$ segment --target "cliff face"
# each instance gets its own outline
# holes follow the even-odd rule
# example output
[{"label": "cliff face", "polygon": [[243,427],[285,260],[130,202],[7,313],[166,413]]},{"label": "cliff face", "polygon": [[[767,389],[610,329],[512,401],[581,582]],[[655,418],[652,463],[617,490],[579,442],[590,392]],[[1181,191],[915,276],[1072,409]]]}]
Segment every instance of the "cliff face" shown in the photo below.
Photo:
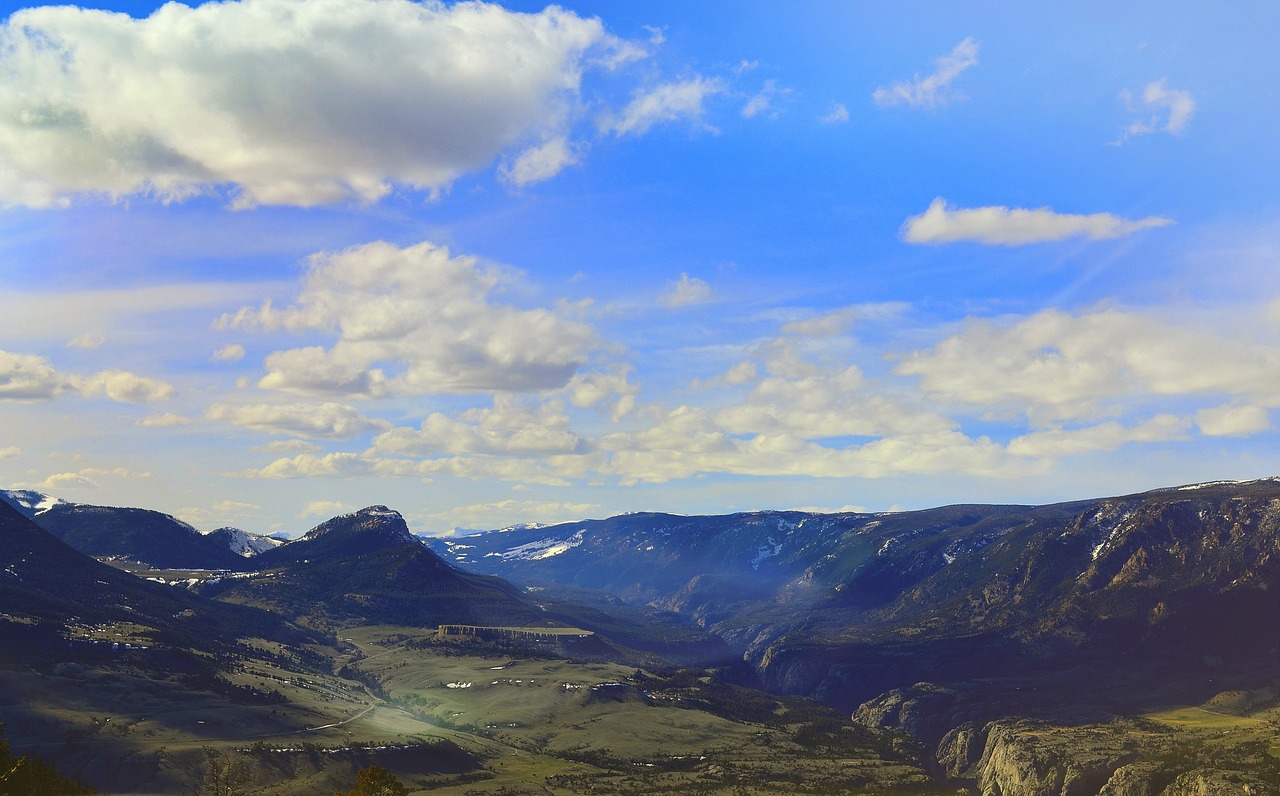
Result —
[{"label": "cliff face", "polygon": [[[1105,722],[1069,725],[1023,719],[965,720],[992,709],[991,695],[921,683],[880,696],[860,706],[851,718],[864,726],[894,729],[914,736],[925,751],[925,764],[940,778],[989,796],[1256,796],[1280,793],[1280,760],[1268,754],[1271,739],[1266,721],[1241,716],[1233,726],[1229,715],[1204,713],[1213,717],[1212,729],[1183,732],[1150,720],[1112,717]],[[1273,690],[1263,689],[1268,695],[1266,716],[1273,721],[1280,713]]]}]

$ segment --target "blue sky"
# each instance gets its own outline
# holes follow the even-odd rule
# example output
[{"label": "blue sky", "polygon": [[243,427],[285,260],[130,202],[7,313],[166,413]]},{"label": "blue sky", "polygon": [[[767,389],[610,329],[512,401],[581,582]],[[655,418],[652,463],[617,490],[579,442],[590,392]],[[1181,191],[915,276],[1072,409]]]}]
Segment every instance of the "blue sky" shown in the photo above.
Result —
[{"label": "blue sky", "polygon": [[427,533],[653,510],[703,514],[762,508],[915,508],[951,502],[1039,502],[1280,473],[1274,424],[1280,397],[1278,58],[1270,40],[1280,15],[1271,5],[1141,4],[999,9],[983,4],[718,3],[427,5],[391,0],[243,0],[197,7],[117,2],[63,9],[6,7],[0,60],[0,482],[80,501],[161,508],[203,527],[300,532],[337,512],[385,502]]}]

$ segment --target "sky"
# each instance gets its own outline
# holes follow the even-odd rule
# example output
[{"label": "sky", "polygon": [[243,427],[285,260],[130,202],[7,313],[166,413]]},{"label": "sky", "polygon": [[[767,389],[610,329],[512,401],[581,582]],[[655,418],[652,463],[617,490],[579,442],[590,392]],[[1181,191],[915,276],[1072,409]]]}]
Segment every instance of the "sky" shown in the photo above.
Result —
[{"label": "sky", "polygon": [[1270,3],[984,4],[795,2],[433,4],[394,0],[232,0],[195,6],[105,0],[78,7],[0,6],[0,487],[35,489],[77,502],[157,508],[196,525],[297,535],[333,515],[380,503],[401,511],[415,532],[437,534],[646,511],[709,514],[765,509],[896,511],[954,503],[1049,503],[1204,481],[1280,475],[1280,83],[1280,7]]}]

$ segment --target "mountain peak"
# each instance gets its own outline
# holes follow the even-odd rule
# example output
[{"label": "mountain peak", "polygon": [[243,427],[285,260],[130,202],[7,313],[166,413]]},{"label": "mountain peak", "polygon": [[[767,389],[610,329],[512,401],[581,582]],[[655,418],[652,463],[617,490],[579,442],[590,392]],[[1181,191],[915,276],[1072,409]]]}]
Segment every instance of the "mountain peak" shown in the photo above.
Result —
[{"label": "mountain peak", "polygon": [[359,555],[409,543],[420,547],[420,542],[411,534],[401,514],[382,505],[373,505],[355,512],[334,517],[316,526],[299,539],[262,554],[261,560],[265,566],[288,560],[312,559],[333,556]]}]

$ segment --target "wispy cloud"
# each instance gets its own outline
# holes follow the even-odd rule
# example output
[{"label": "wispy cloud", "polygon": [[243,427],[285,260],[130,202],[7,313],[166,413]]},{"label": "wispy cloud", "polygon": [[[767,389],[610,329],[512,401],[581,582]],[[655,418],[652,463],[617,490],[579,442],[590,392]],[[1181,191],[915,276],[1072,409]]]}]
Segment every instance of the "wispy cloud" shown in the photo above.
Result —
[{"label": "wispy cloud", "polygon": [[1120,144],[1130,138],[1162,131],[1178,136],[1185,131],[1196,111],[1196,103],[1188,91],[1168,88],[1165,78],[1146,85],[1140,96],[1136,98],[1128,89],[1121,92],[1121,98],[1132,111],[1146,114],[1125,127],[1119,139],[1111,143]]},{"label": "wispy cloud", "polygon": [[872,95],[874,101],[882,107],[903,105],[915,108],[934,108],[959,98],[950,89],[951,84],[966,70],[978,63],[979,45],[970,36],[957,44],[950,53],[935,60],[935,71],[922,77],[916,74],[911,81],[894,82],[891,86],[877,88]]},{"label": "wispy cloud", "polygon": [[1146,229],[1162,227],[1174,223],[1171,219],[1153,216],[1135,220],[1127,219],[1108,213],[1098,213],[1085,215],[1058,213],[1047,207],[1032,209],[992,206],[964,209],[950,208],[943,198],[936,198],[924,213],[907,219],[901,230],[903,241],[915,244],[936,244],[960,242],[975,242],[989,245],[1016,246],[1057,241],[1078,237],[1096,240],[1124,237]]},{"label": "wispy cloud", "polygon": [[712,297],[712,289],[707,282],[699,278],[682,273],[679,279],[669,284],[669,290],[658,298],[659,303],[665,306],[675,308],[706,302]]},{"label": "wispy cloud", "polygon": [[690,79],[662,84],[650,89],[637,92],[628,104],[617,117],[606,117],[602,122],[602,128],[618,136],[642,135],[658,124],[686,119],[700,123],[704,112],[704,104],[708,97],[721,93],[726,89],[724,82],[718,78],[696,76]]},{"label": "wispy cloud", "polygon": [[848,122],[850,116],[847,108],[843,104],[833,101],[826,114],[819,118],[819,121],[824,124],[842,124]]},{"label": "wispy cloud", "polygon": [[215,361],[224,362],[237,362],[243,359],[246,354],[244,346],[240,344],[228,344],[214,351],[211,358]]},{"label": "wispy cloud", "polygon": [[791,88],[779,85],[776,80],[770,79],[765,81],[759,92],[749,98],[740,111],[743,118],[752,118],[763,115],[770,119],[777,118],[779,111],[774,103],[778,97],[785,96],[792,92]]}]

